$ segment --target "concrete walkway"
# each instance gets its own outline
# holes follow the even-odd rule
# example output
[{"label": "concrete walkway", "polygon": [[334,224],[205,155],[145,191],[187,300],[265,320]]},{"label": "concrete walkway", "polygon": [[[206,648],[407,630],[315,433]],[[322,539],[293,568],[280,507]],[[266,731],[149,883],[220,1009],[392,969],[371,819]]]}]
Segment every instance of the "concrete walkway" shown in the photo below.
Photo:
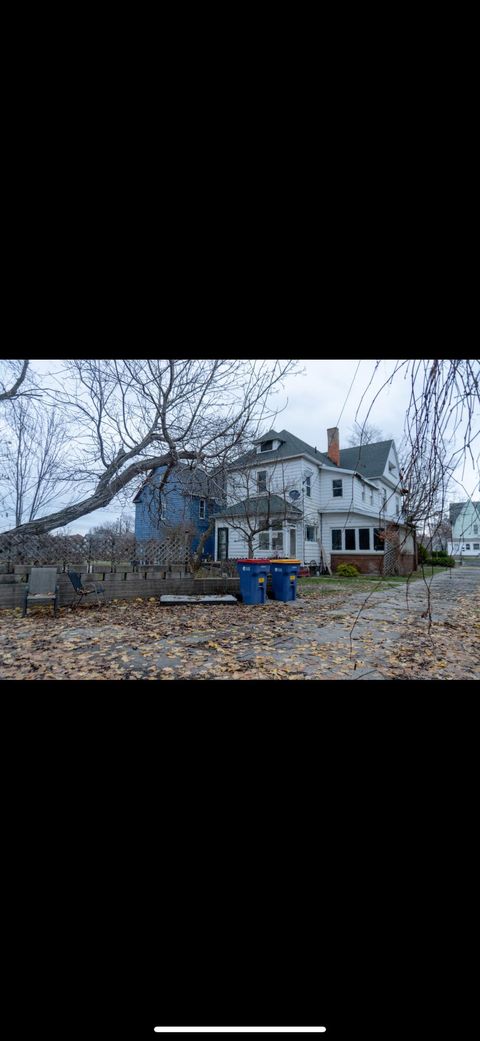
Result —
[{"label": "concrete walkway", "polygon": [[[376,589],[371,592],[349,593],[340,609],[332,610],[331,617],[338,620],[349,646],[350,656],[364,663],[355,669],[355,678],[390,678],[391,664],[390,655],[396,643],[417,641],[418,646],[415,657],[433,658],[433,669],[435,664],[434,646],[442,637],[441,662],[445,657],[444,638],[448,640],[456,660],[452,662],[462,674],[460,678],[480,678],[480,569],[464,566],[408,583]],[[458,652],[464,652],[466,636],[471,654],[471,664],[458,662]],[[455,650],[454,635],[459,639],[459,645]]]}]

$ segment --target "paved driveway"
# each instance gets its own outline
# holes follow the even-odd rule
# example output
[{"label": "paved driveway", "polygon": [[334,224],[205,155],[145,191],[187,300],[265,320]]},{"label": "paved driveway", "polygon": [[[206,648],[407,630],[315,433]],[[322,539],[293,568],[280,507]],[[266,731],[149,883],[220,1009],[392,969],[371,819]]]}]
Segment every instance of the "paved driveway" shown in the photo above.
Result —
[{"label": "paved driveway", "polygon": [[411,582],[360,593],[352,592],[341,607],[332,611],[333,620],[338,619],[348,640],[350,657],[356,661],[355,677],[382,678],[480,678],[480,569],[464,566]]}]

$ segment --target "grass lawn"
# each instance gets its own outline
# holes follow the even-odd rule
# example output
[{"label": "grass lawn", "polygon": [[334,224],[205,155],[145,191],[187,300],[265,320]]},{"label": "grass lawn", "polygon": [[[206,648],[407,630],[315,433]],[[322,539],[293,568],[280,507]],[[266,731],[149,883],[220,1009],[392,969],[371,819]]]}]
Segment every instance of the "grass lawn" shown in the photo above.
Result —
[{"label": "grass lawn", "polygon": [[450,570],[444,567],[426,566],[423,573],[421,567],[409,576],[397,576],[367,575],[363,574],[353,577],[347,577],[336,575],[302,578],[298,579],[298,591],[308,595],[314,593],[322,592],[326,594],[330,592],[338,592],[340,588],[345,588],[349,591],[369,589],[374,582],[381,588],[391,587],[399,584],[406,583],[408,578],[412,582],[424,578],[428,580],[440,573]]}]

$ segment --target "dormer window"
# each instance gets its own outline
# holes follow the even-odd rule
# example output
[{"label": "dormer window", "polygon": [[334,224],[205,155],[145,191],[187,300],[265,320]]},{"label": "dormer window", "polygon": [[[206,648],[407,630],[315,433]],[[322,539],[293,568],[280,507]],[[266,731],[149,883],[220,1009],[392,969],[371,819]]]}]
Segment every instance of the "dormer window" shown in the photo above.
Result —
[{"label": "dormer window", "polygon": [[389,472],[395,472],[396,470],[396,464],[393,462],[389,462]]},{"label": "dormer window", "polygon": [[261,443],[260,447],[260,451],[262,452],[271,451],[273,448],[273,440],[269,440]]}]

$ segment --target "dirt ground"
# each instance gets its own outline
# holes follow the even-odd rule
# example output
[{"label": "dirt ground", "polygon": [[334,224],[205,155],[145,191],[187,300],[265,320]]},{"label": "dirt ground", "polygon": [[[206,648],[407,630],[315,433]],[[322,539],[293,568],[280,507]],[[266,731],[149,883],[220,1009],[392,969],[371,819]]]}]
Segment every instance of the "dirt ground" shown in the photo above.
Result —
[{"label": "dirt ground", "polygon": [[463,567],[409,584],[387,585],[374,581],[358,583],[325,582],[320,579],[298,584],[297,600],[287,604],[270,600],[264,605],[193,605],[161,606],[157,599],[113,602],[106,605],[61,609],[56,620],[51,608],[35,608],[23,619],[14,612],[0,611],[0,679],[156,679],[480,679],[480,569]]}]

